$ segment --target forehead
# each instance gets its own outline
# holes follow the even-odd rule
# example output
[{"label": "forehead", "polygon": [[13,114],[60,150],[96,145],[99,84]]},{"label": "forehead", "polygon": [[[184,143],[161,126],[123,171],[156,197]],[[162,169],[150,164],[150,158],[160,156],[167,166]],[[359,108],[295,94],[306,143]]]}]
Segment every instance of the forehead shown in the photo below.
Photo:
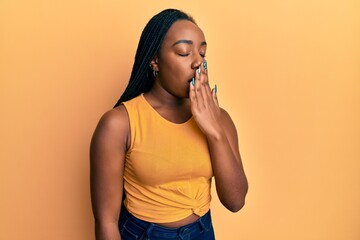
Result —
[{"label": "forehead", "polygon": [[167,33],[164,40],[163,45],[171,45],[175,43],[176,41],[181,40],[191,40],[195,43],[197,42],[201,43],[201,42],[205,41],[205,37],[201,29],[196,25],[190,21],[186,20],[179,20],[174,23],[170,28]]}]

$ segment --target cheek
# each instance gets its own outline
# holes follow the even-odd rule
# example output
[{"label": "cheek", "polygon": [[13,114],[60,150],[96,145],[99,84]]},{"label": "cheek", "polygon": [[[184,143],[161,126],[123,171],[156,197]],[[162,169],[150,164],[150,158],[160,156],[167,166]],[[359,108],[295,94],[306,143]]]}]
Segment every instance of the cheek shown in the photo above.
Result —
[{"label": "cheek", "polygon": [[182,72],[183,72],[183,68],[175,61],[170,61],[162,65],[162,76],[166,82],[169,82],[174,83],[180,77]]},{"label": "cheek", "polygon": [[189,74],[191,74],[191,63],[189,58],[184,57],[184,58],[177,56],[173,54],[169,54],[165,56],[162,56],[161,60],[159,62],[160,74],[162,79],[163,85],[167,87],[168,88],[177,88],[182,86],[186,80],[185,78],[189,78]]}]

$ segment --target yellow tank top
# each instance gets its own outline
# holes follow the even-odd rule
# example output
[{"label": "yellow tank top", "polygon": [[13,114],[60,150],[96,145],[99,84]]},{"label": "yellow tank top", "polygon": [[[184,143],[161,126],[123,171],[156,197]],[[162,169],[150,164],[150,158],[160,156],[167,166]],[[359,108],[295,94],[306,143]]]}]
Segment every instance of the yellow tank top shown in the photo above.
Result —
[{"label": "yellow tank top", "polygon": [[210,192],[211,180],[213,175],[209,151],[206,138],[198,127],[193,117],[181,124],[172,123],[161,116],[147,101],[142,94],[133,99],[123,103],[128,113],[130,124],[131,143],[125,159],[124,182],[126,197],[124,203],[129,212],[138,218],[145,221],[161,223],[177,221],[185,218],[193,213],[201,217],[209,210],[211,198]]}]

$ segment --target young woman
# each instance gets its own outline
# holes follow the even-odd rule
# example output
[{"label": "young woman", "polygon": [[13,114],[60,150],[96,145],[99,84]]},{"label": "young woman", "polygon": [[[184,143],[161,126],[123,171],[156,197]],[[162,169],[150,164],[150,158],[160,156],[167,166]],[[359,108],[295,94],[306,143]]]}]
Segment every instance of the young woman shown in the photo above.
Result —
[{"label": "young woman", "polygon": [[113,109],[105,113],[100,120],[92,139],[90,152],[91,174],[91,188],[93,211],[95,219],[96,240],[170,239],[205,240],[215,239],[209,207],[211,198],[210,193],[211,180],[214,176],[217,193],[222,204],[232,212],[237,212],[243,207],[248,187],[240,156],[236,129],[228,113],[218,105],[216,84],[212,90],[209,86],[207,64],[205,57],[207,44],[203,33],[192,18],[183,12],[175,9],[167,9],[154,16],[148,23],[142,33],[138,47],[129,83],[125,91]]}]

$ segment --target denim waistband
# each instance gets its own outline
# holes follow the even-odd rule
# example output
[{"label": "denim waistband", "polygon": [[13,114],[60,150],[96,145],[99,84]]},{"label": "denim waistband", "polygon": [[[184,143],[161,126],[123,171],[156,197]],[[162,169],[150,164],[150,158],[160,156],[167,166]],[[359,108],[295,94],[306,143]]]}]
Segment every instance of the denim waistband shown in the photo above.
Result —
[{"label": "denim waistband", "polygon": [[124,231],[124,229],[130,234],[134,235],[134,239],[173,239],[177,238],[182,239],[189,239],[189,236],[195,236],[205,231],[212,230],[212,222],[211,217],[210,210],[203,216],[198,219],[194,222],[178,228],[171,228],[162,226],[158,224],[152,223],[139,219],[134,216],[123,206],[121,212],[119,224],[120,231]]}]

